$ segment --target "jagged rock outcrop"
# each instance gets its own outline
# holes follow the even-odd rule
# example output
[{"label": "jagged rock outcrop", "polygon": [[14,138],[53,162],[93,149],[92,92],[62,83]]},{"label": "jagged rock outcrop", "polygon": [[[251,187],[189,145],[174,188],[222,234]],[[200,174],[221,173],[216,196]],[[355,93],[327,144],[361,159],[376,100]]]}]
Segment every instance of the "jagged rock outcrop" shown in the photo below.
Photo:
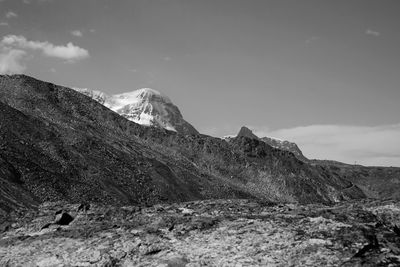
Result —
[{"label": "jagged rock outcrop", "polygon": [[270,137],[264,137],[260,138],[253,133],[249,128],[243,126],[240,130],[237,136],[243,136],[254,139],[260,140],[273,147],[281,150],[288,151],[292,153],[299,159],[305,162],[309,161],[308,160],[303,154],[301,150],[299,148],[295,143]]},{"label": "jagged rock outcrop", "polygon": [[245,137],[253,139],[255,139],[259,140],[260,138],[253,133],[250,129],[244,126],[242,127],[241,128],[239,132],[236,136],[237,137]]}]

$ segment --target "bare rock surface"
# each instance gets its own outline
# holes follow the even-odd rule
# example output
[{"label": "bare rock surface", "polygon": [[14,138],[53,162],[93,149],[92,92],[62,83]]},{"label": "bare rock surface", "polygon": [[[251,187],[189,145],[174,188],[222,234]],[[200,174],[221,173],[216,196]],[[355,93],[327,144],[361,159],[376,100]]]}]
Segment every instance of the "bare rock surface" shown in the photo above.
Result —
[{"label": "bare rock surface", "polygon": [[[148,207],[132,206],[123,207],[103,206],[95,204],[90,205],[90,209],[78,209],[79,204],[67,204],[62,202],[42,204],[37,211],[15,219],[11,227],[0,235],[0,266],[400,266],[400,235],[398,229],[400,222],[400,203],[389,201],[365,201],[349,202],[328,206],[318,204],[308,205],[263,203],[247,200],[208,200],[175,204],[160,204]],[[42,230],[44,224],[54,221],[54,215],[60,208],[75,218],[67,225],[53,225]]]}]

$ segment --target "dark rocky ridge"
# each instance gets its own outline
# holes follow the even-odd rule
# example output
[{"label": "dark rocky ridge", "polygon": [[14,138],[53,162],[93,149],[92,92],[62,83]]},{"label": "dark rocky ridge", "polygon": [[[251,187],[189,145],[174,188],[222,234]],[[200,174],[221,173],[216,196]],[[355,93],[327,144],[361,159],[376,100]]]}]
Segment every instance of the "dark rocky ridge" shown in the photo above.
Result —
[{"label": "dark rocky ridge", "polygon": [[[210,198],[261,198],[273,201],[312,203],[317,202],[327,203],[348,199],[366,197],[359,188],[341,176],[322,166],[312,166],[297,159],[292,153],[273,148],[264,142],[246,137],[240,137],[225,141],[205,135],[183,135],[157,128],[141,126],[122,117],[88,97],[68,88],[40,81],[24,75],[0,76],[0,157],[8,162],[0,165],[1,173],[14,173],[13,176],[2,175],[1,179],[8,181],[0,185],[3,191],[10,187],[6,183],[13,183],[16,194],[14,199],[1,199],[3,210],[13,207],[13,202],[23,204],[27,207],[38,202],[63,200],[76,202],[89,201],[121,205],[128,204],[182,201]],[[28,191],[27,199],[21,200],[16,196]]]},{"label": "dark rocky ridge", "polygon": [[242,136],[254,139],[260,140],[271,146],[275,148],[293,153],[298,159],[304,162],[309,162],[309,160],[304,156],[302,152],[299,148],[296,143],[291,142],[287,141],[283,141],[268,137],[264,137],[260,138],[253,133],[250,129],[244,126],[243,126],[237,135],[237,137],[241,137]]},{"label": "dark rocky ridge", "polygon": [[297,144],[292,142],[286,141],[279,141],[275,139],[267,137],[262,137],[261,140],[271,146],[274,147],[291,152],[300,160],[306,162],[310,161],[305,157],[300,149],[297,145]]}]

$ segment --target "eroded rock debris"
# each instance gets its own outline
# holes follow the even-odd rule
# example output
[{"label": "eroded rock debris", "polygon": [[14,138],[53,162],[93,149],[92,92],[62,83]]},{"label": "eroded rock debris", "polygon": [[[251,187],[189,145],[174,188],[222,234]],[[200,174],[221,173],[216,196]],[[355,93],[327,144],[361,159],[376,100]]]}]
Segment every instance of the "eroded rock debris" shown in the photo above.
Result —
[{"label": "eroded rock debris", "polygon": [[[392,201],[353,201],[330,206],[318,204],[309,205],[262,203],[248,200],[208,200],[175,204],[160,204],[149,207],[130,206],[126,207],[105,206],[93,204],[86,210],[78,209],[79,204],[67,204],[62,202],[42,204],[36,212],[25,213],[21,218],[11,213],[9,226],[0,236],[0,266],[400,266],[400,237],[398,233],[400,222],[400,204]],[[55,212],[61,209],[75,219],[67,225],[53,225],[45,229],[40,229],[43,224],[54,219]]]}]

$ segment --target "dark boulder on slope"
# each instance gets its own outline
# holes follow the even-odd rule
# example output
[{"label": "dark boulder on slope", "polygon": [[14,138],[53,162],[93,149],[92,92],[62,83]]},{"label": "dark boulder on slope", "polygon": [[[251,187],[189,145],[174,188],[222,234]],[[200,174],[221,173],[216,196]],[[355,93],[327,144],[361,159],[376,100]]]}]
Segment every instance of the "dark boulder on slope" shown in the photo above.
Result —
[{"label": "dark boulder on slope", "polygon": [[55,224],[60,225],[67,225],[71,223],[74,219],[68,212],[61,210],[57,212],[56,211],[56,216],[54,222]]}]

